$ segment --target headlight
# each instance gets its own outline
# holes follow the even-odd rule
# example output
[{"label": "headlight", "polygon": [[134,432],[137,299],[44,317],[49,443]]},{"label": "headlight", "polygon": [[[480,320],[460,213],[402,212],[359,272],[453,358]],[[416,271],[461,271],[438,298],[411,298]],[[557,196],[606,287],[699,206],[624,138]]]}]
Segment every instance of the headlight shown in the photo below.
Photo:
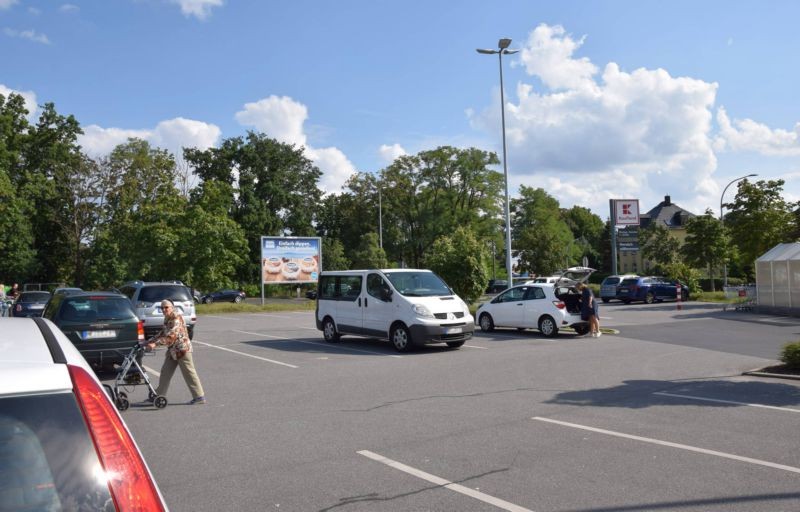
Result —
[{"label": "headlight", "polygon": [[428,318],[432,318],[434,317],[430,310],[426,306],[419,304],[413,304],[412,309],[416,315],[421,317]]}]

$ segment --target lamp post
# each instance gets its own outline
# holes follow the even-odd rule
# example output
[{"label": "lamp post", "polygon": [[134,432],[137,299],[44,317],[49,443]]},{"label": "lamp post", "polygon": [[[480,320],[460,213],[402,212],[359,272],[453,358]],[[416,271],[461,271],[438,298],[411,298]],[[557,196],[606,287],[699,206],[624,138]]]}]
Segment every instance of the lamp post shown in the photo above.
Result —
[{"label": "lamp post", "polygon": [[[758,175],[753,173],[748,175],[737,178],[729,182],[723,190],[720,200],[720,221],[722,226],[724,226],[723,207],[723,201],[725,193],[730,186],[734,183],[750,177],[755,177]],[[725,261],[723,265],[724,280],[723,283],[723,292],[725,287],[727,287],[727,262]]]},{"label": "lamp post", "polygon": [[504,184],[505,188],[505,219],[506,241],[506,268],[508,276],[507,286],[510,288],[513,284],[511,244],[510,207],[509,201],[508,182],[507,158],[505,124],[504,105],[503,71],[502,60],[503,54],[510,55],[520,51],[507,48],[511,45],[511,39],[507,38],[501,38],[498,43],[498,50],[488,49],[477,49],[477,53],[490,55],[497,54],[499,58],[501,105],[502,133],[503,153]]}]

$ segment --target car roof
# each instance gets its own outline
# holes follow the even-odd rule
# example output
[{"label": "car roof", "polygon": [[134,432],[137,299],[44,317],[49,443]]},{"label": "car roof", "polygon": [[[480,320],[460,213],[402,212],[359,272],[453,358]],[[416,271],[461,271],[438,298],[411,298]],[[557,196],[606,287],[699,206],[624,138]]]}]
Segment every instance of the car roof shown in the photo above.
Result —
[{"label": "car roof", "polygon": [[[63,359],[70,364],[81,366],[91,371],[85,361],[72,344],[54,324],[46,319],[16,318],[2,318],[0,322],[0,396],[32,394],[70,390],[73,386],[66,364],[57,363],[53,358]],[[51,342],[59,347],[54,350],[61,353],[55,356],[49,347],[40,325],[52,336]]]}]

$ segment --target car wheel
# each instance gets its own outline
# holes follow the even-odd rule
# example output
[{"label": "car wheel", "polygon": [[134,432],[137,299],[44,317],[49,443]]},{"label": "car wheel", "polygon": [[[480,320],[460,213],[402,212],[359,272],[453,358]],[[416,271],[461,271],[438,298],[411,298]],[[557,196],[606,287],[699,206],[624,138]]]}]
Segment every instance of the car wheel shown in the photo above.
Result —
[{"label": "car wheel", "polygon": [[610,301],[610,299],[608,298],[602,298],[602,302],[605,303],[611,302]]},{"label": "car wheel", "polygon": [[408,351],[412,343],[410,333],[404,325],[401,324],[393,327],[390,333],[390,339],[395,349],[399,352],[404,352]]},{"label": "car wheel", "polygon": [[168,403],[168,401],[166,397],[162,396],[156,396],[154,400],[154,406],[158,409],[162,409],[166,407]]},{"label": "car wheel", "polygon": [[240,303],[242,301],[242,297],[238,295],[234,298],[234,303]]},{"label": "car wheel", "polygon": [[585,325],[577,325],[573,327],[573,328],[576,333],[576,334],[581,336],[587,334],[590,330],[589,326],[584,324]]},{"label": "car wheel", "polygon": [[116,406],[119,411],[124,411],[128,409],[130,404],[129,400],[126,398],[118,398],[116,402]]},{"label": "car wheel", "polygon": [[546,315],[541,317],[539,321],[539,329],[542,334],[547,337],[555,337],[558,333],[558,327],[554,319],[550,315]]},{"label": "car wheel", "polygon": [[458,348],[462,346],[466,342],[462,341],[455,341],[451,342],[447,342],[448,347],[454,348]]},{"label": "car wheel", "polygon": [[648,292],[645,297],[644,302],[648,304],[653,304],[655,300],[655,297],[653,293],[652,292]]},{"label": "car wheel", "polygon": [[480,317],[479,322],[480,327],[482,331],[486,332],[490,332],[494,330],[494,324],[491,315],[487,313],[483,313]]},{"label": "car wheel", "polygon": [[340,341],[340,334],[336,330],[335,325],[333,321],[330,317],[326,317],[323,323],[323,332],[324,338],[327,342],[331,343],[335,343]]},{"label": "car wheel", "polygon": [[213,302],[213,298],[209,297],[207,297],[203,299],[203,303],[208,304],[214,303]]}]

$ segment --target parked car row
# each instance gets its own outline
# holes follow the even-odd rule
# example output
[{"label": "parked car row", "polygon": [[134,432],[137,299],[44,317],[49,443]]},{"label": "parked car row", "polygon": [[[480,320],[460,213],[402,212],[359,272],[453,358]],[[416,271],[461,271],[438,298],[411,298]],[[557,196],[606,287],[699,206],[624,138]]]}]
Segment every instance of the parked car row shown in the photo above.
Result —
[{"label": "parked car row", "polygon": [[675,300],[679,298],[678,292],[680,288],[680,300],[685,301],[689,299],[689,289],[685,284],[677,280],[672,280],[659,276],[613,275],[608,277],[601,283],[600,296],[604,304],[613,299],[619,300],[627,304],[637,300],[649,304],[666,300]]}]

